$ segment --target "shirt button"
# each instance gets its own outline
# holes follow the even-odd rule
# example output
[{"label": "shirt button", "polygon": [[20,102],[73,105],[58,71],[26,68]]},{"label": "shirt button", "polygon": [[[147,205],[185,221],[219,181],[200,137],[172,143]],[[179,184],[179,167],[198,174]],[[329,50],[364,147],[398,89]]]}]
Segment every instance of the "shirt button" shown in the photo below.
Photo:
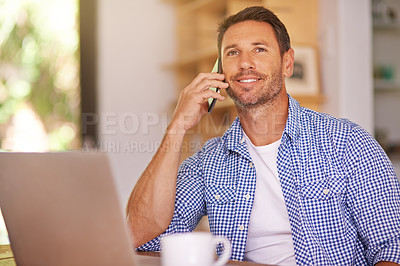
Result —
[{"label": "shirt button", "polygon": [[323,191],[323,192],[325,195],[329,194],[329,189],[326,189],[326,187]]},{"label": "shirt button", "polygon": [[243,231],[244,230],[244,226],[242,225],[240,225],[239,228],[239,230]]},{"label": "shirt button", "polygon": [[214,196],[216,200],[219,200],[220,199],[220,195],[219,194],[215,194],[215,196]]},{"label": "shirt button", "polygon": [[250,161],[249,165],[252,169],[253,166],[253,163],[251,162]]},{"label": "shirt button", "polygon": [[247,193],[244,197],[247,199],[245,200],[249,200],[251,196],[248,194]]}]

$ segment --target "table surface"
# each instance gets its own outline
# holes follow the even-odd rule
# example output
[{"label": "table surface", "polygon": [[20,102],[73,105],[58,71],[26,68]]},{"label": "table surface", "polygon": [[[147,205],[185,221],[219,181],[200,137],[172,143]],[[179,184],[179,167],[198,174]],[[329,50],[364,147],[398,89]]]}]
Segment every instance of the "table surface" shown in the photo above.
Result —
[{"label": "table surface", "polygon": [[[160,254],[159,252],[137,252],[138,256],[139,265],[159,266],[161,265]],[[0,265],[3,266],[14,266],[16,265],[12,251],[10,245],[0,245]],[[230,260],[227,265],[253,266],[258,266],[265,265],[267,264],[260,264],[248,262],[236,261]]]},{"label": "table surface", "polygon": [[5,266],[12,265],[16,265],[15,262],[14,257],[13,259],[13,254],[11,250],[10,245],[0,245],[0,265]]}]

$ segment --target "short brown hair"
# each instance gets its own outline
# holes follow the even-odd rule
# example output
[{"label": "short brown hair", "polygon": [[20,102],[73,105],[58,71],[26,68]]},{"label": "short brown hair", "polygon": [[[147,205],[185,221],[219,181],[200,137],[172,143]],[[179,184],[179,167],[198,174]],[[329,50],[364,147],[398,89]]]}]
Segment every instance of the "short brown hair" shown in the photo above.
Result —
[{"label": "short brown hair", "polygon": [[287,51],[291,48],[290,42],[290,38],[287,31],[285,26],[273,12],[261,6],[255,6],[246,8],[234,15],[228,17],[219,23],[218,28],[218,52],[221,57],[221,47],[222,39],[225,33],[229,27],[240,22],[251,20],[261,22],[265,22],[271,25],[273,29],[279,45],[280,51],[281,56]]}]

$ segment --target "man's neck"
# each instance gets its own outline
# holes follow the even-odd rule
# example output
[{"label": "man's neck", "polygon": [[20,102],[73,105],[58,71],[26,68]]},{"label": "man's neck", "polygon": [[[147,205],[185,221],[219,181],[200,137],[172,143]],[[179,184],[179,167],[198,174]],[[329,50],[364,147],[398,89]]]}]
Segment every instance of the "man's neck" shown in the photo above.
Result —
[{"label": "man's neck", "polygon": [[261,146],[270,144],[280,139],[285,128],[288,112],[289,101],[286,92],[280,94],[270,103],[248,110],[240,110],[238,107],[238,113],[243,130],[255,146]]}]

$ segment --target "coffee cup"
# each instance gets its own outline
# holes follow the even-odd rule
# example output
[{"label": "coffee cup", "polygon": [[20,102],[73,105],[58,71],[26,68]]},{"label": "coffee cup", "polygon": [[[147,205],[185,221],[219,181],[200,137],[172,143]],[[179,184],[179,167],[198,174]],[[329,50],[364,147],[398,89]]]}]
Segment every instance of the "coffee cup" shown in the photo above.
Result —
[{"label": "coffee cup", "polygon": [[[203,232],[194,232],[190,233],[185,233],[173,234],[163,237],[161,241],[162,248],[161,259],[163,266],[218,266],[225,265],[229,260],[231,253],[231,245],[228,239],[222,236],[213,236],[209,233]],[[224,248],[220,257],[216,259],[216,246],[221,243]]]}]

